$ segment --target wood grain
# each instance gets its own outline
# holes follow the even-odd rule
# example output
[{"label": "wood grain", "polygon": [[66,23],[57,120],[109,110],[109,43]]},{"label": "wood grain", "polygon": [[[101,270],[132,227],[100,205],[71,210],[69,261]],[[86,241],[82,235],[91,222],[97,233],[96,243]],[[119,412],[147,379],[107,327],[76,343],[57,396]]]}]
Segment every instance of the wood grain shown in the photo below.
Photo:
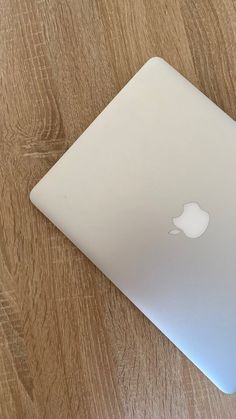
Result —
[{"label": "wood grain", "polygon": [[229,114],[236,119],[236,4],[233,0],[0,0],[0,101],[1,111],[0,134],[0,191],[1,195],[0,218],[0,418],[5,419],[59,418],[100,419],[236,419],[236,396],[225,396],[213,386],[89,261],[30,204],[28,196],[30,190],[149,57],[156,55],[163,57]]}]

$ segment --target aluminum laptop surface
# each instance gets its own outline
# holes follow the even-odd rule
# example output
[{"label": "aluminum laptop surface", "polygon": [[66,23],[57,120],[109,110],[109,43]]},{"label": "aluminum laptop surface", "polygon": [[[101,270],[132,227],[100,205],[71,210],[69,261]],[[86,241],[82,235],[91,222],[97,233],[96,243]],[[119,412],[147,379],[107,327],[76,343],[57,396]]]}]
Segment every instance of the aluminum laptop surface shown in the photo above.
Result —
[{"label": "aluminum laptop surface", "polygon": [[[236,391],[236,245],[236,127],[236,123],[162,59],[154,58],[146,63],[64,155],[35,187],[31,193],[31,200],[142,312],[196,365],[223,391],[230,393]],[[198,235],[204,218],[206,224]]]}]

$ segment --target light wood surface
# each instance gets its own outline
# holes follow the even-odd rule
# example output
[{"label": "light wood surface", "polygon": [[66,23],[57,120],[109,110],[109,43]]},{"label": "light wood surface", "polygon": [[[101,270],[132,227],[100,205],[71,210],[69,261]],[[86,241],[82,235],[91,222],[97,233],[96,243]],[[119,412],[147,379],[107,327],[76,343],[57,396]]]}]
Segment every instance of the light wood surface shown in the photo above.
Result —
[{"label": "light wood surface", "polygon": [[155,55],[163,57],[230,115],[236,119],[236,2],[232,0],[0,0],[0,190],[0,419],[22,419],[67,419],[219,419],[236,418],[236,397],[222,394],[44,217],[29,202],[29,191],[94,119],[148,58]]}]

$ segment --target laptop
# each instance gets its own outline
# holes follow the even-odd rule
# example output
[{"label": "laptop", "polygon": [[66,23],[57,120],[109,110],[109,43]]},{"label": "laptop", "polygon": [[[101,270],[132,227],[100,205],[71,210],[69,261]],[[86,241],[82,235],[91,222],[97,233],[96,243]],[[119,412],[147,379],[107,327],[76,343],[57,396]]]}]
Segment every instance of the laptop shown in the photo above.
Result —
[{"label": "laptop", "polygon": [[218,388],[227,393],[236,392],[236,123],[167,63],[162,58],[151,58],[128,83],[72,146],[33,189],[30,195],[31,201],[44,214],[138,307]]}]

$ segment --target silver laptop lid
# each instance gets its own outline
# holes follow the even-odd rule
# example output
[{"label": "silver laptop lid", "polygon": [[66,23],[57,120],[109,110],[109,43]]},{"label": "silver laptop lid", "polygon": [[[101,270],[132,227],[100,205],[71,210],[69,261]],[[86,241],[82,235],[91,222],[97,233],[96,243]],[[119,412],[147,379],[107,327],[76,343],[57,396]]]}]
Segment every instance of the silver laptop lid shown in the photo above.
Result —
[{"label": "silver laptop lid", "polygon": [[236,277],[235,246],[236,228],[235,224],[236,204],[236,123],[164,61],[158,58],[150,59],[31,192],[31,200],[81,251],[89,257],[154,324],[224,392],[236,392]]}]

